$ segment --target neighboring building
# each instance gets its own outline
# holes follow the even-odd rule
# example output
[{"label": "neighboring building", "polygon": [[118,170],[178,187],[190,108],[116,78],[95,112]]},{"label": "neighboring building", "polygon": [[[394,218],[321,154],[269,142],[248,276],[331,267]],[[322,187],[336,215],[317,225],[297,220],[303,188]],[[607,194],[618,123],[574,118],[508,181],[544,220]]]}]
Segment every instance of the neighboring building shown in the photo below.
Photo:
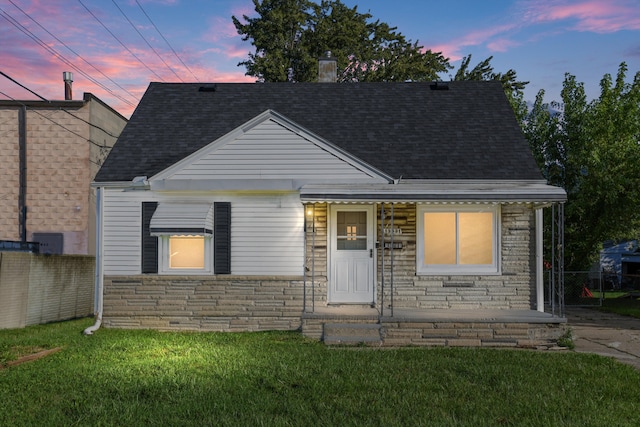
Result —
[{"label": "neighboring building", "polygon": [[234,331],[301,328],[306,335],[328,340],[328,324],[367,323],[385,344],[454,345],[528,345],[566,320],[544,312],[542,269],[542,208],[566,201],[564,190],[545,184],[499,82],[459,81],[448,83],[383,83],[151,84],[95,180],[101,229],[98,259],[98,314],[105,326],[116,327]]},{"label": "neighboring building", "polygon": [[630,240],[620,242],[606,241],[600,253],[600,271],[602,275],[603,285],[605,290],[612,290],[629,289],[640,290],[640,247],[637,240]]},{"label": "neighboring building", "polygon": [[95,192],[90,185],[98,170],[127,122],[124,117],[90,93],[85,93],[82,100],[72,100],[69,85],[66,92],[69,99],[53,101],[26,101],[0,100],[0,174],[3,178],[3,184],[0,189],[0,241],[19,242],[39,241],[43,253],[82,254],[95,254]]}]

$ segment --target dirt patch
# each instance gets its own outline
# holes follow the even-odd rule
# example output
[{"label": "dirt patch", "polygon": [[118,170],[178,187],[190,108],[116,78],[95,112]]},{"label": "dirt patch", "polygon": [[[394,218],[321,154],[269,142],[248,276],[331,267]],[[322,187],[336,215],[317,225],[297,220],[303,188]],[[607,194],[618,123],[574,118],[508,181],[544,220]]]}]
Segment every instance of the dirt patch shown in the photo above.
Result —
[{"label": "dirt patch", "polygon": [[8,367],[15,366],[19,365],[23,363],[39,359],[62,350],[62,347],[57,347],[55,348],[42,350],[21,356],[14,360],[9,361],[3,364],[0,364],[0,370]]}]

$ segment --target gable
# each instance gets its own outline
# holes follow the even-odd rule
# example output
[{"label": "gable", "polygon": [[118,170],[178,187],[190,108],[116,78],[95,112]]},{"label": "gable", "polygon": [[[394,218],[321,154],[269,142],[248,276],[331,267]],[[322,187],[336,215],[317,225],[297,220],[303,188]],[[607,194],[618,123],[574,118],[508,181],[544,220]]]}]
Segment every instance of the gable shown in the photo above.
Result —
[{"label": "gable", "polygon": [[197,186],[209,189],[222,186],[240,189],[263,189],[267,187],[274,189],[293,189],[307,183],[374,183],[389,182],[388,177],[358,159],[307,131],[273,111],[267,111],[153,177],[149,180],[153,188],[184,188],[184,184],[188,183],[192,189],[195,181]]}]

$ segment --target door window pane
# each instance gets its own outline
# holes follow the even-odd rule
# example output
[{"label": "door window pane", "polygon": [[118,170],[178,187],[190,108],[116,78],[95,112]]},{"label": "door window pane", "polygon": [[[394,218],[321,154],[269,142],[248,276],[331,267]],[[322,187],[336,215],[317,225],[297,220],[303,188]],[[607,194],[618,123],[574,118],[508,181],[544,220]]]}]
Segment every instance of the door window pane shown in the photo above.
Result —
[{"label": "door window pane", "polygon": [[337,250],[366,250],[367,246],[367,226],[366,228],[367,215],[367,211],[337,211]]}]

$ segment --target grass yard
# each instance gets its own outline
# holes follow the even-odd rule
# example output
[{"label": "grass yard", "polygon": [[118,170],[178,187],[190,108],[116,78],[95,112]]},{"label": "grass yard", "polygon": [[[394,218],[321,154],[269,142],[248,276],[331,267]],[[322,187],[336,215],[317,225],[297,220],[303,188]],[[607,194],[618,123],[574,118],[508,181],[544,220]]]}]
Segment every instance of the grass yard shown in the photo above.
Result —
[{"label": "grass yard", "polygon": [[[569,352],[549,352],[524,350],[416,348],[375,350],[370,348],[332,349],[293,332],[247,333],[178,333],[101,329],[92,336],[81,336],[81,330],[93,323],[91,318],[14,330],[0,330],[0,426],[338,426],[640,426],[640,371],[603,357]],[[25,353],[61,347],[59,351],[37,360],[6,367],[7,363]]]},{"label": "grass yard", "polygon": [[599,308],[603,311],[640,318],[640,299],[636,297],[627,297],[628,293],[623,293],[617,297],[603,299],[603,305]]}]

